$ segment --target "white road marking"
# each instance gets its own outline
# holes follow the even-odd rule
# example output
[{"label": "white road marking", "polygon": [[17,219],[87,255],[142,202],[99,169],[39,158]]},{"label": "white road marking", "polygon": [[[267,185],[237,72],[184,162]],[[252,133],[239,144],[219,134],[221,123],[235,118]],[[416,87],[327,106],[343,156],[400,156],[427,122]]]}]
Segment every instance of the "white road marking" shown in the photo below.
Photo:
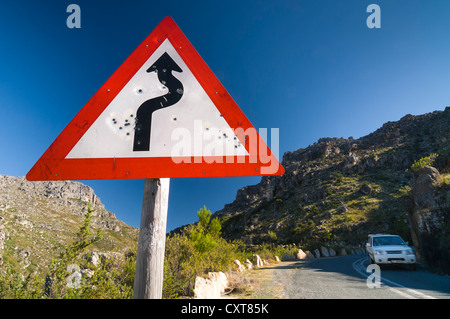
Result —
[{"label": "white road marking", "polygon": [[[381,276],[382,286],[387,288],[396,293],[406,298],[413,299],[421,298],[428,299],[437,299],[433,297],[425,294],[413,289],[409,288],[397,283],[387,279]],[[361,275],[366,278],[370,275],[365,270],[363,263],[368,257],[364,257],[357,260],[352,264],[353,269]],[[394,286],[401,288],[406,291],[402,291],[382,283],[387,283]],[[417,295],[417,297],[413,295]]]}]

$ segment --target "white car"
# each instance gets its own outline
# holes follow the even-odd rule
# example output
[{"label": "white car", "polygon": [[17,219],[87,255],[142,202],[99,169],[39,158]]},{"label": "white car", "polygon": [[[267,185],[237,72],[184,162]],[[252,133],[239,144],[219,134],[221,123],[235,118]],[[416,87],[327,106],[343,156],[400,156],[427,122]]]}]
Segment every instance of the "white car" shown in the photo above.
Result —
[{"label": "white car", "polygon": [[387,264],[401,264],[409,266],[411,270],[416,270],[416,257],[413,249],[398,235],[380,234],[370,234],[366,244],[366,249],[371,264],[376,264],[380,265]]}]

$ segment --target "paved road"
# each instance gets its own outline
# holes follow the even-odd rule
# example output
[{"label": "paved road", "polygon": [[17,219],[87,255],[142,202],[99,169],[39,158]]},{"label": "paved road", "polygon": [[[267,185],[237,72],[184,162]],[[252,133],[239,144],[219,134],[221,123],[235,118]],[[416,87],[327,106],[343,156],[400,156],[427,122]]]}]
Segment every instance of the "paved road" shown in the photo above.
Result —
[{"label": "paved road", "polygon": [[[366,299],[450,299],[450,276],[441,276],[426,271],[420,268],[415,271],[400,267],[383,266],[380,271],[381,279],[379,288],[369,288],[367,279],[370,274],[372,279],[374,273],[366,271],[369,264],[367,256],[343,256],[291,262],[283,262],[277,265],[266,267],[260,270],[271,278],[266,286],[272,285],[272,290],[277,292],[277,298],[294,299],[329,299],[349,299],[353,298]],[[373,287],[376,282],[373,278],[370,283]]]}]

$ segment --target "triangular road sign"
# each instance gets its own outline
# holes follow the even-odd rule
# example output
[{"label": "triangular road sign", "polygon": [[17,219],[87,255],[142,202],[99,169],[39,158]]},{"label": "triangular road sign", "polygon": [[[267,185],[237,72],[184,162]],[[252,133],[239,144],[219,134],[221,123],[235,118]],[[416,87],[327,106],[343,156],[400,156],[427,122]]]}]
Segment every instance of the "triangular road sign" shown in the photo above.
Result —
[{"label": "triangular road sign", "polygon": [[284,169],[255,129],[170,16],[166,17],[126,60],[87,103],[67,126],[33,167],[27,175],[28,180],[71,180],[200,177],[272,175],[284,174]]}]

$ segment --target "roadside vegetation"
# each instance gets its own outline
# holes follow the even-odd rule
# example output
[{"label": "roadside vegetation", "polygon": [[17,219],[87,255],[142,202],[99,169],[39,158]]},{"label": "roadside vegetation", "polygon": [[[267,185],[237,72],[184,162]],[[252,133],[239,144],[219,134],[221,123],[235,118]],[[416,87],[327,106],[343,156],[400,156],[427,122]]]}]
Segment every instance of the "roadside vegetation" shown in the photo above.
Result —
[{"label": "roadside vegetation", "polygon": [[0,299],[75,299],[132,298],[132,288],[134,277],[134,259],[126,256],[121,260],[103,258],[100,263],[92,262],[93,253],[87,253],[87,249],[102,238],[101,230],[94,235],[91,231],[91,221],[93,210],[89,204],[84,221],[74,239],[73,243],[59,248],[55,254],[56,258],[52,259],[49,265],[47,274],[42,278],[37,272],[25,274],[21,272],[11,263],[5,262],[0,269]]},{"label": "roadside vegetation", "polygon": [[[102,238],[101,232],[91,233],[91,219],[93,210],[89,204],[84,221],[71,244],[60,248],[48,266],[48,273],[44,276],[40,276],[37,272],[31,273],[22,273],[6,260],[0,269],[0,299],[130,299],[133,295],[133,291],[136,255],[136,248],[120,256],[107,256],[88,252],[88,248]],[[171,299],[192,296],[196,276],[202,276],[211,271],[232,272],[234,259],[242,260],[251,259],[253,254],[259,254],[261,258],[269,260],[275,255],[294,252],[292,247],[277,247],[269,245],[261,245],[257,250],[249,248],[240,241],[229,242],[221,237],[221,222],[217,219],[211,219],[211,212],[205,207],[197,212],[199,219],[197,223],[184,228],[181,232],[167,237],[166,242],[164,273],[163,298]],[[248,282],[237,274],[233,274],[232,281],[241,291]]]}]

